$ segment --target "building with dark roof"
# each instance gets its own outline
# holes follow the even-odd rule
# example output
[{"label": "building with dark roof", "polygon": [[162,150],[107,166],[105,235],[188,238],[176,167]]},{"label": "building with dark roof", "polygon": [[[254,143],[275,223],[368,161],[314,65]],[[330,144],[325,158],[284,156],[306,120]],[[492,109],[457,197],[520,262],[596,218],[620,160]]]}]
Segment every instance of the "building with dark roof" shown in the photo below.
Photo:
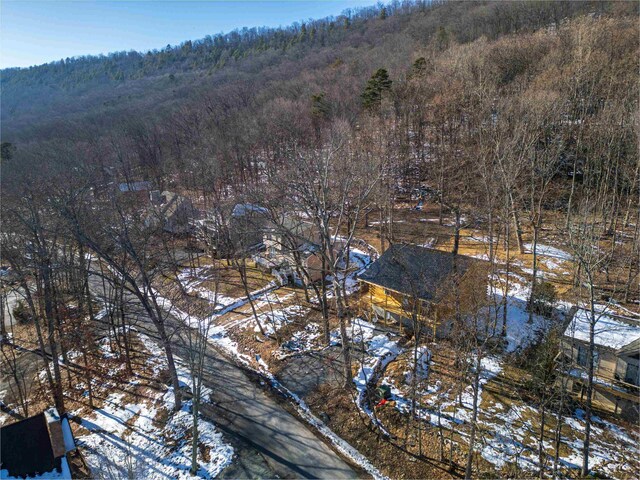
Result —
[{"label": "building with dark roof", "polygon": [[364,285],[363,301],[369,306],[376,317],[387,324],[393,323],[413,329],[416,320],[436,337],[442,337],[450,334],[455,308],[457,287],[460,309],[465,314],[471,313],[474,307],[483,304],[487,294],[487,263],[473,258],[414,245],[394,244],[358,278]]},{"label": "building with dark roof", "polygon": [[67,418],[59,416],[56,409],[52,408],[46,411],[18,422],[4,426],[0,430],[0,478],[13,477],[24,478],[56,472],[63,478],[71,478],[71,474],[67,460],[66,454],[76,448],[70,426]]},{"label": "building with dark roof", "polygon": [[161,226],[163,230],[169,233],[180,235],[191,233],[193,229],[193,220],[197,219],[198,213],[190,199],[186,197],[173,192],[167,191],[159,192],[161,191],[151,191],[149,195],[151,206],[146,221],[147,226]]},{"label": "building with dark roof", "polygon": [[263,240],[265,248],[263,253],[255,259],[258,263],[289,283],[303,285],[307,283],[305,278],[299,275],[299,267],[303,267],[312,282],[322,279],[323,275],[320,257],[316,254],[320,248],[319,232],[313,223],[297,215],[288,213],[277,219],[271,220],[264,229]]}]

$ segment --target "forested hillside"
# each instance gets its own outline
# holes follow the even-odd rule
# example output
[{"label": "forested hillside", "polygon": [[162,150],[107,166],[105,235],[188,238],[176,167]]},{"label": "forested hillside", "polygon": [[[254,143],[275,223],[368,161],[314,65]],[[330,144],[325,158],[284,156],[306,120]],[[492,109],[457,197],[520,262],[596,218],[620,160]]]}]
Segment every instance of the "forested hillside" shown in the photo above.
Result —
[{"label": "forested hillside", "polygon": [[150,52],[117,52],[107,56],[69,58],[41,66],[2,70],[2,120],[4,141],[22,141],[59,136],[61,129],[93,128],[91,135],[101,135],[116,118],[119,125],[125,116],[153,122],[178,108],[199,104],[202,97],[223,96],[231,109],[243,109],[253,115],[278,98],[307,103],[311,95],[323,92],[332,105],[332,116],[352,115],[358,111],[358,93],[369,75],[380,66],[385,66],[394,78],[404,76],[407,68],[421,49],[429,48],[441,50],[451,43],[464,44],[482,37],[493,40],[502,35],[530,32],[536,29],[557,26],[580,14],[602,15],[620,10],[632,11],[634,5],[596,2],[500,2],[446,3],[417,1],[347,11],[342,16],[292,25],[281,29],[246,29],[196,40]]}]

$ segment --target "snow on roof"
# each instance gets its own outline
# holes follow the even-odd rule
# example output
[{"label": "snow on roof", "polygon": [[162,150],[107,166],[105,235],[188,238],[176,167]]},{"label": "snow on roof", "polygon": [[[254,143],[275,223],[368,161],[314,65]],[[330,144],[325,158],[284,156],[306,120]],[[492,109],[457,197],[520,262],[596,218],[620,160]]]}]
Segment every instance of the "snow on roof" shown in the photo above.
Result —
[{"label": "snow on roof", "polygon": [[[594,340],[595,344],[618,350],[639,339],[640,339],[640,324],[632,319],[607,314],[604,312],[596,312],[596,321],[594,331]],[[580,308],[575,313],[564,334],[565,336],[586,342],[589,342],[590,311]]]},{"label": "snow on roof", "polygon": [[151,183],[147,181],[132,181],[134,182],[121,183],[117,186],[121,192],[126,192],[143,191],[150,190],[151,186]]},{"label": "snow on roof", "polygon": [[258,205],[250,204],[241,204],[239,203],[234,206],[232,213],[232,217],[238,217],[243,216],[250,213],[258,213],[263,214],[267,213],[267,209]]},{"label": "snow on roof", "polygon": [[63,418],[61,423],[64,443],[66,452],[70,451],[75,450],[76,447],[71,428],[67,417]]}]

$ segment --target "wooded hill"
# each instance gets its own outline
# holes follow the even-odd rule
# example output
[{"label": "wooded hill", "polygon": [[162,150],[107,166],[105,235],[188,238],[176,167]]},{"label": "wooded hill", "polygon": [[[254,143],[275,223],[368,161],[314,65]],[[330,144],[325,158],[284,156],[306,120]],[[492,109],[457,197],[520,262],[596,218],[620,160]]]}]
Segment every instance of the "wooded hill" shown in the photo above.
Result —
[{"label": "wooded hill", "polygon": [[274,102],[294,102],[299,104],[295,110],[309,117],[311,96],[323,93],[332,117],[353,117],[359,110],[359,94],[367,79],[376,69],[384,66],[394,79],[404,77],[408,68],[421,50],[428,49],[434,54],[454,44],[465,44],[481,38],[492,40],[505,35],[529,33],[540,28],[554,28],[579,15],[589,14],[593,16],[633,14],[637,5],[612,2],[426,2],[419,0],[345,11],[341,16],[305,22],[278,29],[256,28],[238,30],[148,52],[118,52],[103,56],[78,56],[35,67],[2,69],[2,109],[3,141],[21,143],[63,136],[78,136],[78,129],[95,138],[128,116],[155,124],[158,117],[168,117],[178,109],[201,105],[204,97],[223,110],[223,114],[246,115],[259,119],[261,111],[274,110]]},{"label": "wooded hill", "polygon": [[[236,269],[247,299],[252,297],[246,277],[248,254],[244,248],[222,248],[243,227],[229,227],[233,205],[258,206],[282,237],[300,238],[291,217],[313,224],[322,276],[334,285],[329,298],[326,282],[309,283],[317,298],[323,345],[330,345],[333,320],[344,340],[352,313],[340,254],[359,244],[383,252],[396,243],[432,244],[431,232],[438,235],[438,248],[456,257],[464,251],[464,230],[478,236],[482,249],[472,252],[486,260],[501,293],[502,330],[474,321],[453,307],[460,331],[453,371],[458,371],[458,358],[467,359],[464,376],[473,374],[476,401],[481,380],[481,348],[506,345],[511,280],[518,278],[523,306],[517,317],[533,329],[533,311],[548,315],[555,303],[584,306],[590,314],[588,368],[585,395],[582,477],[588,476],[594,377],[594,337],[600,301],[635,316],[639,306],[640,232],[638,129],[640,46],[637,2],[415,2],[374,7],[323,20],[275,30],[246,30],[145,54],[124,53],[102,58],[81,58],[28,69],[2,71],[2,254],[28,300],[29,317],[48,328],[46,337],[36,330],[42,351],[47,340],[54,370],[47,380],[59,412],[63,412],[66,393],[57,351],[67,354],[65,329],[81,332],[72,321],[93,321],[89,270],[109,266],[116,294],[128,290],[142,307],[159,335],[178,409],[181,389],[158,291],[184,267],[176,251],[192,252],[199,242],[212,258],[225,250],[225,269]],[[159,210],[151,199],[159,193],[188,198],[215,228],[201,236],[185,238],[148,218]],[[546,394],[554,383],[558,345],[555,334],[540,340],[540,361],[529,362],[530,374],[545,374],[530,397],[543,399],[539,454],[540,476],[544,477]],[[353,382],[351,342],[342,341],[341,364],[345,403],[350,405]],[[548,257],[545,269],[538,265],[539,246],[559,252],[567,269]],[[474,453],[483,437],[471,432],[465,477],[470,479]],[[81,314],[62,320],[70,291]],[[555,466],[559,461],[562,422],[558,421]],[[121,313],[123,338],[129,336],[125,313]],[[296,270],[311,269],[295,254]],[[475,432],[478,404],[475,400],[471,431]],[[557,292],[548,275],[554,273],[562,290]],[[565,407],[563,389],[557,413],[559,419]],[[137,184],[159,192],[136,191]],[[376,460],[382,442],[375,437]],[[492,469],[478,476],[497,477]],[[414,228],[423,220],[428,230]]]}]

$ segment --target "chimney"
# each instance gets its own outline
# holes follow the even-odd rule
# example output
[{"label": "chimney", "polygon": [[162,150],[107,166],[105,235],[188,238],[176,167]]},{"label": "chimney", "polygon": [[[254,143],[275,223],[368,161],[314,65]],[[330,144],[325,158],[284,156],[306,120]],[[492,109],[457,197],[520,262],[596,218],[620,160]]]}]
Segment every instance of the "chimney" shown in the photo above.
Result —
[{"label": "chimney", "polygon": [[59,414],[55,408],[51,408],[45,411],[45,416],[49,433],[54,458],[58,458],[65,455],[66,451],[60,418]]}]

